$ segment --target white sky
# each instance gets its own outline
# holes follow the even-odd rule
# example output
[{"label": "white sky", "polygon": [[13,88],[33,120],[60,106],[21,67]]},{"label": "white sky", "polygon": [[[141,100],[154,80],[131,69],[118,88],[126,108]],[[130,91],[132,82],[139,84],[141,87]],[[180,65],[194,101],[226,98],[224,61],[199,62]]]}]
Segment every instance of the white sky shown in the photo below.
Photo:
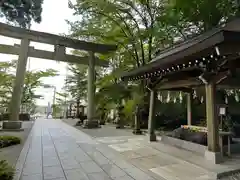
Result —
[{"label": "white sky", "polygon": [[[42,16],[42,22],[39,24],[33,23],[31,29],[34,30],[51,33],[53,34],[68,33],[69,28],[65,21],[67,19],[71,21],[78,19],[72,15],[73,11],[68,8],[68,0],[44,0]],[[61,75],[57,77],[49,78],[44,79],[44,83],[49,84],[57,87],[57,91],[61,91],[62,86],[63,88],[66,72],[66,63],[62,63],[54,61],[34,58],[30,58],[30,65],[26,66],[32,70],[44,70],[48,68],[52,68],[58,70]],[[40,94],[44,96],[44,99],[38,100],[36,104],[47,106],[47,102],[52,102],[53,96],[53,89],[44,89],[42,88],[37,90],[37,94]],[[12,45],[21,42],[18,40],[1,36],[0,35],[0,40],[1,44],[5,44]],[[53,51],[53,46],[49,45],[45,45],[40,43],[31,43],[30,46],[34,46],[37,49]],[[0,54],[0,61],[5,61],[15,59],[17,59],[17,56],[12,55]],[[0,20],[2,23],[5,20]]]}]

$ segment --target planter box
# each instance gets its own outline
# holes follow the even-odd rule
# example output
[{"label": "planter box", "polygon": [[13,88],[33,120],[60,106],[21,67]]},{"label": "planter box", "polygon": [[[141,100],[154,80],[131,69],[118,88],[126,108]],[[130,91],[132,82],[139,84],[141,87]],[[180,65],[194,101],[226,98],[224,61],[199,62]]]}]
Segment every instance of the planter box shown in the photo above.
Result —
[{"label": "planter box", "polygon": [[179,139],[167,136],[162,136],[161,142],[162,141],[164,143],[180,148],[184,149],[189,151],[196,152],[204,156],[205,152],[207,148],[208,147],[199,144],[193,143],[192,142]]},{"label": "planter box", "polygon": [[22,126],[22,121],[3,121],[2,124],[2,129],[0,130],[5,131],[23,131]]},{"label": "planter box", "polygon": [[[206,146],[195,143],[192,142],[179,139],[163,135],[161,139],[162,142],[176,147],[190,151],[195,152],[203,156],[205,156],[205,152],[207,149],[207,147]],[[234,143],[236,144],[231,144],[231,153],[233,154],[240,153],[240,143]],[[227,152],[228,147],[226,146],[223,147],[225,153],[226,152]]]}]

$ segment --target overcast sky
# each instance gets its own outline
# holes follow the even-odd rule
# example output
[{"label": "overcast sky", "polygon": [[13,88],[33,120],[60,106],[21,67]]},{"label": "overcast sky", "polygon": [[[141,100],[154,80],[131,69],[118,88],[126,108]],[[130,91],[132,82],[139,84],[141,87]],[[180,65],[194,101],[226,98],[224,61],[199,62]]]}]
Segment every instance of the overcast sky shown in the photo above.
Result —
[{"label": "overcast sky", "polygon": [[[72,21],[78,19],[72,15],[73,11],[68,8],[68,0],[44,0],[42,16],[42,22],[39,24],[33,23],[31,29],[34,30],[51,33],[56,34],[64,33],[68,33],[69,28],[65,21],[67,19]],[[63,86],[66,73],[66,63],[60,63],[55,61],[40,59],[33,58],[29,58],[30,60],[30,65],[26,66],[32,70],[43,70],[48,68],[52,68],[57,70],[60,72],[60,76],[51,78],[44,79],[44,83],[53,85],[57,87],[57,91],[60,91]],[[53,89],[38,89],[36,93],[43,95],[44,99],[36,101],[38,105],[47,105],[48,102],[52,102],[53,96]],[[31,43],[30,45],[35,47],[37,49],[53,51],[53,46],[37,43]],[[0,36],[0,40],[1,44],[7,44],[12,45],[15,43],[20,43],[20,41]],[[17,59],[17,56],[11,55],[0,54],[0,61],[6,61],[8,60]],[[1,22],[5,22],[2,19]],[[73,4],[75,2],[72,0]]]}]

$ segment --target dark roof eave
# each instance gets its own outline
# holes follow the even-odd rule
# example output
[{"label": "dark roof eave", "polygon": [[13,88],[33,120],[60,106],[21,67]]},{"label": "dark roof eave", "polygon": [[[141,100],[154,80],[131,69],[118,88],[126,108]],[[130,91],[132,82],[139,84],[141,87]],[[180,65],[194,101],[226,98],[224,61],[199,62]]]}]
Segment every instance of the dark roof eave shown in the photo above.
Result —
[{"label": "dark roof eave", "polygon": [[197,39],[197,41],[190,41],[189,40],[190,44],[186,43],[184,47],[179,47],[175,49],[170,50],[165,53],[161,54],[148,64],[145,65],[133,70],[123,73],[122,78],[123,79],[128,79],[128,78],[137,76],[142,75],[146,73],[148,73],[154,69],[155,70],[160,69],[162,65],[170,64],[174,64],[179,60],[183,58],[191,55],[195,52],[196,54],[196,48],[198,52],[200,52],[213,46],[224,41],[223,30],[215,30],[215,31],[211,33],[207,33],[208,36],[204,35],[206,36],[201,35],[202,39]]}]

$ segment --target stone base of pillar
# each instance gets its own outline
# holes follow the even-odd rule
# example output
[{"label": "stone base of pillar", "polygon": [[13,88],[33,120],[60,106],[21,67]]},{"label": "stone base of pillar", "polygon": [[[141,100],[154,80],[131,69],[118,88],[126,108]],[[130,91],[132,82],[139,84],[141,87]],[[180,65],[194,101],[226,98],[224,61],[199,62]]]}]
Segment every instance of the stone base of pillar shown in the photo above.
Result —
[{"label": "stone base of pillar", "polygon": [[121,122],[117,122],[116,127],[116,129],[124,129],[124,124],[120,121]]},{"label": "stone base of pillar", "polygon": [[116,125],[116,129],[124,129],[124,125]]},{"label": "stone base of pillar", "polygon": [[157,138],[155,133],[151,133],[153,134],[149,134],[149,138],[150,142],[158,141],[157,140]]},{"label": "stone base of pillar", "polygon": [[213,152],[206,150],[205,153],[205,159],[208,161],[213,163],[214,164],[221,164],[219,163],[223,162],[223,157],[221,153],[222,152]]},{"label": "stone base of pillar", "polygon": [[98,120],[84,120],[83,124],[83,128],[91,129],[96,128],[101,128],[101,127]]},{"label": "stone base of pillar", "polygon": [[81,126],[83,124],[81,120],[80,120],[76,122],[75,126]]},{"label": "stone base of pillar", "polygon": [[3,121],[2,124],[2,131],[23,131],[24,129],[22,127],[22,121]]},{"label": "stone base of pillar", "polygon": [[143,134],[142,133],[141,129],[134,129],[133,132],[133,134],[139,135]]}]

